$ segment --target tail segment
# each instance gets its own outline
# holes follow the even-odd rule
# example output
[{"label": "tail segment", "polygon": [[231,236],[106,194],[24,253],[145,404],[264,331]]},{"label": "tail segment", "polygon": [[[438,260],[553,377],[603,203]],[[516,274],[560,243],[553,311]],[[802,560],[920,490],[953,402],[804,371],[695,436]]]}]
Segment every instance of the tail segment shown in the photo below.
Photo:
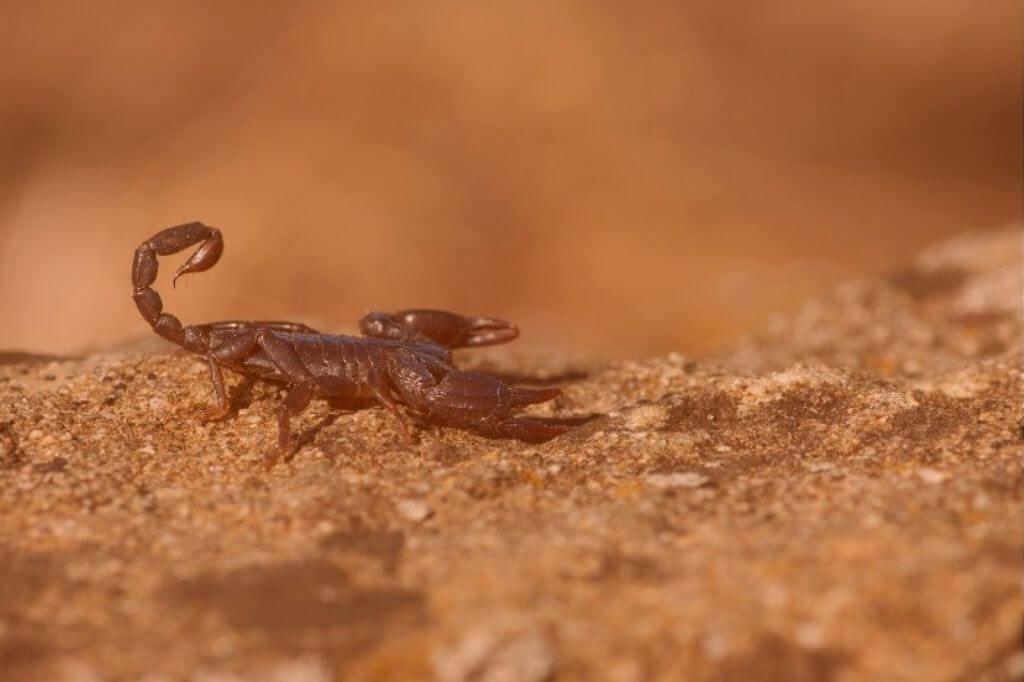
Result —
[{"label": "tail segment", "polygon": [[172,314],[163,312],[163,304],[160,296],[151,286],[155,282],[158,271],[157,256],[171,255],[201,242],[195,253],[175,273],[172,283],[185,274],[204,271],[216,264],[223,251],[223,240],[220,231],[196,221],[164,229],[140,245],[135,251],[132,269],[133,298],[141,315],[162,338],[190,350],[206,351],[208,344],[207,334],[197,327],[183,327],[180,321]]}]

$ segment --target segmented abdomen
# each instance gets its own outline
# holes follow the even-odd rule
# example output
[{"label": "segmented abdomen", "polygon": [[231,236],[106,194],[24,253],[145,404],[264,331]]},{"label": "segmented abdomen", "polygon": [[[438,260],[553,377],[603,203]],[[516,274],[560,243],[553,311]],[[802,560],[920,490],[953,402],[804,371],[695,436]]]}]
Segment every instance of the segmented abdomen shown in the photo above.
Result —
[{"label": "segmented abdomen", "polygon": [[[359,397],[375,397],[375,389],[386,388],[390,380],[389,366],[392,354],[400,351],[413,352],[420,356],[428,366],[434,367],[441,371],[451,368],[450,355],[447,350],[392,340],[338,335],[288,334],[300,359],[313,376],[331,380],[339,385],[339,390],[345,390],[346,394],[355,389]],[[342,389],[346,382],[352,382],[355,387]]]}]

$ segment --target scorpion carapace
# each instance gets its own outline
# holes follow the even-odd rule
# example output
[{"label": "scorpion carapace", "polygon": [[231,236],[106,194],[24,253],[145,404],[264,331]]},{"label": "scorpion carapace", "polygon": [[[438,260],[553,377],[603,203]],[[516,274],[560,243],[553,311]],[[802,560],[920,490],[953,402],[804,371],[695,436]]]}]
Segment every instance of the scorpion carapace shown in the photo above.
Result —
[{"label": "scorpion carapace", "polygon": [[395,416],[404,435],[412,440],[414,424],[437,424],[465,429],[485,436],[537,442],[548,440],[583,422],[586,418],[545,418],[513,414],[516,408],[551,400],[562,393],[555,387],[518,387],[482,372],[460,370],[454,366],[451,349],[506,343],[519,335],[515,324],[486,317],[468,317],[444,311],[419,309],[394,313],[371,312],[360,321],[361,336],[323,334],[303,324],[279,321],[227,321],[185,326],[172,314],[164,312],[161,297],[152,287],[158,272],[157,256],[167,256],[198,244],[198,250],[174,273],[174,284],[181,275],[205,271],[216,264],[224,250],[221,231],[196,221],[162,230],[136,248],[132,269],[133,298],[140,313],[161,337],[207,359],[216,402],[201,418],[210,421],[226,417],[231,410],[221,368],[284,384],[287,392],[279,409],[279,440],[277,449],[267,457],[268,469],[290,450],[289,420],[304,411],[314,397],[351,404],[377,402]]}]

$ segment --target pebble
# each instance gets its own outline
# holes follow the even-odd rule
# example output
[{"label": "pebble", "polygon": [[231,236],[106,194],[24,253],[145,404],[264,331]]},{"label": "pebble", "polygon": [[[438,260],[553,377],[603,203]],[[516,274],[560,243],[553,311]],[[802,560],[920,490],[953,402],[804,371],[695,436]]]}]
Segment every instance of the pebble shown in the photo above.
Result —
[{"label": "pebble", "polygon": [[679,473],[661,474],[652,474],[647,476],[646,480],[648,484],[654,487],[663,489],[682,488],[697,488],[708,484],[711,480],[708,476],[695,472],[677,472]]},{"label": "pebble", "polygon": [[503,632],[498,628],[478,627],[467,632],[451,645],[435,653],[434,660],[434,671],[437,679],[443,682],[498,681],[539,682],[550,679],[554,671],[556,659],[555,653],[548,639],[540,630],[534,629],[517,632]]},{"label": "pebble", "polygon": [[653,405],[644,405],[634,408],[626,415],[625,422],[626,429],[634,430],[651,430],[656,428],[663,424],[669,411],[662,405],[651,404]]},{"label": "pebble", "polygon": [[931,468],[923,468],[917,471],[917,476],[926,483],[931,484],[939,484],[950,478],[948,473]]},{"label": "pebble", "polygon": [[837,467],[834,463],[826,461],[810,461],[805,463],[805,468],[813,473],[819,473],[828,472],[833,470]]},{"label": "pebble", "polygon": [[1024,675],[1024,652],[1017,652],[1009,658],[1005,666],[1008,679],[1021,679]]},{"label": "pebble", "polygon": [[288,661],[282,661],[271,665],[266,679],[270,682],[329,682],[334,679],[330,666],[319,658],[310,656],[300,658]]},{"label": "pebble", "polygon": [[407,519],[414,522],[421,522],[432,516],[432,511],[428,505],[421,500],[409,499],[404,499],[397,502],[396,507],[398,512]]},{"label": "pebble", "polygon": [[63,658],[59,662],[55,667],[53,679],[59,682],[100,682],[100,677],[95,668],[83,660],[72,658]]}]

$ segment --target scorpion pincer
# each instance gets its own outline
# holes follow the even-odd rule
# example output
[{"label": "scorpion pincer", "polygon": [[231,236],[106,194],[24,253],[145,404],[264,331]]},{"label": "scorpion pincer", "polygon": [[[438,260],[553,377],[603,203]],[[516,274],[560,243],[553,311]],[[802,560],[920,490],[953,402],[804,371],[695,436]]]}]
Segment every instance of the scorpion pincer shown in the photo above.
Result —
[{"label": "scorpion pincer", "polygon": [[198,244],[196,252],[174,273],[173,284],[181,276],[211,269],[223,253],[223,240],[220,231],[196,221],[164,229],[141,244],[135,251],[132,269],[133,298],[140,313],[159,336],[207,360],[216,402],[201,418],[206,421],[223,419],[232,411],[221,372],[224,368],[284,385],[286,392],[278,413],[279,437],[277,449],[265,458],[268,469],[290,452],[289,420],[301,414],[314,398],[347,404],[379,404],[395,416],[403,434],[411,441],[414,424],[436,424],[464,429],[489,437],[544,442],[585,421],[586,417],[546,418],[513,414],[517,408],[550,400],[561,394],[557,387],[516,387],[486,373],[460,370],[453,364],[452,349],[490,345],[512,341],[519,333],[515,324],[487,317],[468,317],[440,310],[414,309],[393,313],[371,312],[360,321],[361,336],[324,334],[303,324],[279,321],[226,321],[184,326],[174,315],[163,311],[162,299],[152,287],[158,274],[158,257],[171,255]]}]

